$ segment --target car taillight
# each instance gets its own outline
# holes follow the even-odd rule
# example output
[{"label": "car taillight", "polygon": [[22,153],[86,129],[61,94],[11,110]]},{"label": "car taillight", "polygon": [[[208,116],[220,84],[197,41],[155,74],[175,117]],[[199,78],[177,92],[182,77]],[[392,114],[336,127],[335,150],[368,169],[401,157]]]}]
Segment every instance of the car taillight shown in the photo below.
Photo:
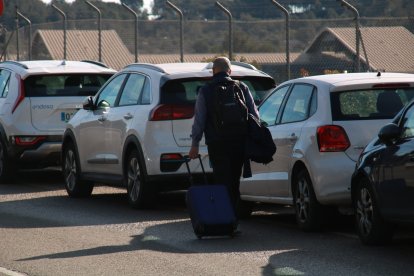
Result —
[{"label": "car taillight", "polygon": [[23,146],[32,146],[37,144],[42,141],[46,139],[46,137],[44,136],[17,136],[15,137],[14,138],[14,142],[16,145]]},{"label": "car taillight", "polygon": [[24,83],[22,79],[19,77],[18,77],[20,81],[18,82],[20,83],[18,91],[18,96],[15,103],[14,104],[12,109],[12,113],[14,113],[14,112],[18,106],[23,100],[25,97]]},{"label": "car taillight", "polygon": [[174,120],[185,119],[189,119],[193,117],[194,113],[194,106],[192,105],[186,105],[166,104],[162,104],[157,106],[152,110],[152,111],[150,115],[150,121]]},{"label": "car taillight", "polygon": [[324,125],[326,126],[321,126],[317,128],[317,137],[319,149],[320,152],[335,152],[344,151],[350,147],[350,143],[347,135],[345,131],[341,126],[333,125]]}]

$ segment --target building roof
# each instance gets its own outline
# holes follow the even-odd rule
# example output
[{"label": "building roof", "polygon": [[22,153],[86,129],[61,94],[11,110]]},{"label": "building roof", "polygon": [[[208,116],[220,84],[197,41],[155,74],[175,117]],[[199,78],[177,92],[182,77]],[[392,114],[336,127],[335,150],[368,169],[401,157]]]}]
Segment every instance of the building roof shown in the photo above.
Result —
[{"label": "building roof", "polygon": [[[286,63],[286,53],[235,53],[235,61],[242,61],[247,63],[270,64],[274,64],[278,63],[282,64]],[[180,54],[142,54],[138,56],[139,62],[156,64],[180,62]],[[202,54],[184,54],[184,62],[204,62],[212,60],[219,55],[212,53],[204,53]],[[298,57],[300,53],[290,53],[290,61],[294,60]]]},{"label": "building roof", "polygon": [[[396,27],[361,27],[362,41],[360,51],[361,71],[368,70],[395,72],[414,72],[414,34],[401,25]],[[326,28],[320,32],[302,53],[290,53],[290,61],[292,65],[304,65],[308,67],[323,68],[320,70],[333,69],[340,71],[347,70],[353,67],[356,53],[356,47],[355,28]],[[71,60],[98,59],[98,30],[67,30],[67,59]],[[118,70],[129,64],[133,63],[135,59],[118,35],[115,30],[103,30],[102,35],[102,61],[111,67]],[[63,59],[63,32],[59,30],[37,30],[33,45],[33,51],[41,52],[33,59]],[[234,53],[235,60],[253,64],[270,65],[286,65],[286,53]],[[180,54],[176,54],[141,54],[137,57],[140,63],[160,64],[165,63],[180,63]],[[201,54],[184,54],[184,62],[205,62],[213,60],[218,55],[213,53],[203,53]],[[364,46],[367,53],[367,61],[364,51]]]},{"label": "building roof", "polygon": [[[67,60],[99,60],[98,43],[98,31],[92,30],[67,30]],[[115,30],[103,30],[101,34],[102,36],[102,61],[109,66],[115,69],[119,69],[127,64],[132,62],[134,58],[120,38]],[[48,54],[50,59],[63,59],[63,30],[38,30],[34,36],[33,51],[38,47],[42,47],[39,43],[43,44],[46,49],[46,55]],[[45,56],[41,56],[43,60]]]},{"label": "building roof", "polygon": [[[400,26],[394,27],[360,27],[362,39],[360,46],[360,59],[365,65],[369,63],[370,68],[377,71],[414,72],[414,34],[404,27]],[[334,46],[336,49],[336,53],[342,52],[347,52],[353,56],[356,56],[356,41],[355,28],[326,28],[317,35],[301,57],[298,58],[297,62],[302,62],[306,56],[313,55],[318,52],[323,54],[328,48],[331,52]],[[364,46],[367,54],[368,62],[366,60],[363,48]]]},{"label": "building roof", "polygon": [[[67,30],[67,60],[98,60],[98,31],[94,30]],[[135,59],[115,30],[102,30],[102,61],[109,66],[118,70],[129,64],[133,63]],[[63,30],[41,30],[35,32],[33,45],[34,59],[63,59]],[[235,60],[249,63],[266,64],[282,64],[286,63],[286,53],[235,53]],[[180,62],[180,54],[140,54],[138,57],[140,63],[148,63],[155,64]],[[184,54],[184,62],[204,62],[213,60],[219,54],[209,53],[203,53],[199,54]],[[290,53],[290,62],[294,61],[301,53]]]}]

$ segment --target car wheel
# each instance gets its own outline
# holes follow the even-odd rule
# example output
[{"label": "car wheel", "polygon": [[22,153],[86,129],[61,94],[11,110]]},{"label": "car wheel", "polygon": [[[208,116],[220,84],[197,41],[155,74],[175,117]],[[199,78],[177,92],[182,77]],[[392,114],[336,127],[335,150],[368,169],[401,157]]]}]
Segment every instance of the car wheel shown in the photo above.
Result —
[{"label": "car wheel", "polygon": [[93,188],[93,182],[81,180],[80,175],[80,167],[77,154],[74,146],[72,143],[68,143],[63,150],[62,170],[64,179],[65,187],[69,196],[74,197],[86,197],[91,195]]},{"label": "car wheel", "polygon": [[138,151],[135,149],[130,152],[127,161],[124,176],[124,180],[126,184],[128,200],[130,205],[135,208],[142,208],[147,207],[150,201],[152,195],[149,190],[149,188],[145,179],[145,174],[142,166],[140,160]]},{"label": "car wheel", "polygon": [[357,232],[362,243],[370,245],[377,245],[389,242],[392,238],[394,230],[394,226],[384,221],[379,212],[379,210],[372,188],[367,179],[361,179],[357,186],[357,189],[355,194],[354,205],[356,224]]},{"label": "car wheel", "polygon": [[306,169],[300,169],[293,177],[293,196],[296,219],[298,225],[302,230],[307,231],[313,231],[321,229],[322,215],[323,209],[319,202],[317,201],[309,175]]},{"label": "car wheel", "polygon": [[6,147],[4,141],[0,139],[0,183],[4,183],[13,179],[14,173],[15,175],[16,170],[14,165],[8,156]]}]

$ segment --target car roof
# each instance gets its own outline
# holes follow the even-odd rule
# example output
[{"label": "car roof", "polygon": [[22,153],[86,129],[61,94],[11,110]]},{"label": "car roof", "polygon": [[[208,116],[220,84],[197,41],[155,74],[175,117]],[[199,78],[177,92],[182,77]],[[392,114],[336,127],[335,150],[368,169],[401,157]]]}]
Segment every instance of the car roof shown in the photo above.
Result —
[{"label": "car roof", "polygon": [[368,87],[372,87],[373,84],[392,83],[399,83],[403,82],[407,83],[411,83],[411,86],[414,86],[414,74],[404,73],[378,72],[365,72],[363,73],[344,73],[338,74],[318,75],[306,77],[295,79],[290,80],[283,83],[281,85],[288,83],[295,82],[304,82],[316,85],[321,85],[330,87],[329,91],[334,91],[351,88],[357,86],[363,88]]},{"label": "car roof", "polygon": [[[174,63],[154,64],[138,63],[134,63],[126,66],[124,70],[154,71],[159,73],[168,79],[172,79],[190,77],[212,77],[212,63]],[[253,66],[249,64],[240,62],[236,62],[231,64],[232,75],[243,76],[263,76],[270,77],[269,75],[263,72],[258,70]]]},{"label": "car roof", "polygon": [[0,63],[0,68],[9,68],[18,73],[23,79],[30,75],[49,74],[72,73],[115,73],[116,71],[108,67],[102,63],[97,62],[93,61],[77,61],[55,60],[38,60],[34,61],[6,61]]}]

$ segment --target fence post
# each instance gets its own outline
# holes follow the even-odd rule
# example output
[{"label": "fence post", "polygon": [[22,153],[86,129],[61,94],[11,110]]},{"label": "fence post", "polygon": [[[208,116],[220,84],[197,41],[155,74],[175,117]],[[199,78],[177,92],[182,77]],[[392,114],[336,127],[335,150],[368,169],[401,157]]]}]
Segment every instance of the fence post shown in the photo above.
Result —
[{"label": "fence post", "polygon": [[224,12],[228,15],[229,21],[229,59],[232,60],[233,60],[233,38],[232,21],[232,15],[228,9],[227,9],[221,4],[217,1],[216,0],[216,5]]},{"label": "fence post", "polygon": [[67,58],[67,18],[65,13],[54,4],[52,4],[52,6],[56,11],[62,15],[63,21],[63,45],[64,49],[63,52],[63,59],[66,60]]},{"label": "fence post", "polygon": [[137,64],[138,60],[138,16],[136,12],[124,3],[122,3],[122,7],[123,5],[128,11],[134,15],[135,19],[135,30],[134,34],[135,42],[135,61]]},{"label": "fence post", "polygon": [[180,18],[180,61],[183,62],[184,62],[184,57],[183,40],[184,40],[183,35],[184,31],[183,22],[183,12],[176,6],[169,1],[166,1],[167,6],[168,5],[178,13]]},{"label": "fence post", "polygon": [[343,6],[349,9],[355,14],[356,34],[356,72],[360,72],[360,52],[359,48],[360,44],[360,37],[359,18],[359,13],[357,9],[353,6],[344,0],[340,0],[341,4],[341,6]]},{"label": "fence post", "polygon": [[99,44],[98,48],[99,62],[102,62],[102,45],[101,28],[101,13],[99,9],[94,5],[88,1],[86,0],[84,1],[90,6],[97,11],[98,15],[98,46]]},{"label": "fence post", "polygon": [[3,51],[0,57],[0,61],[5,61],[6,59],[6,55],[8,54],[6,54],[8,47],[8,46],[12,39],[14,34],[18,32],[14,31],[13,31],[6,43],[4,47]]},{"label": "fence post", "polygon": [[[25,20],[29,25],[28,40],[28,60],[30,60],[32,59],[31,48],[31,32],[32,30],[31,25],[32,25],[30,20],[18,11],[18,9],[16,6],[16,12],[17,16],[19,16]],[[17,20],[17,24],[18,26],[18,22]]]},{"label": "fence post", "polygon": [[18,7],[16,4],[15,8],[16,12],[15,19],[16,35],[16,60],[18,61],[20,60],[19,53],[20,49],[19,44],[19,26],[18,11]]},{"label": "fence post", "polygon": [[290,20],[289,18],[289,14],[288,10],[281,5],[281,4],[274,0],[270,0],[285,14],[286,20],[286,27],[285,33],[286,31],[286,66],[287,76],[288,80],[289,80],[291,76],[290,73],[291,73],[290,66],[290,44],[289,25]]}]

